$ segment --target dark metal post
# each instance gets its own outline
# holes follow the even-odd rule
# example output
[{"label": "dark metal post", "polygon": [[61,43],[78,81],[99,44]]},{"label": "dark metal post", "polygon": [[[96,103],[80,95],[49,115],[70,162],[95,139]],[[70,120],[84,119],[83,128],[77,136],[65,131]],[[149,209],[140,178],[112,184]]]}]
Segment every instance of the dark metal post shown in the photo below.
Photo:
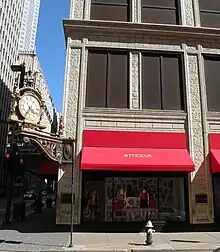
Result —
[{"label": "dark metal post", "polygon": [[[13,168],[15,167],[7,167],[8,170],[7,171],[8,175],[7,176],[8,185],[7,186],[7,199],[5,213],[5,219],[4,223],[6,224],[10,224],[11,205],[12,201],[13,183]],[[15,135],[15,125],[13,125],[12,128],[12,149],[11,153],[12,157],[11,156],[12,160],[15,158],[16,152],[16,147],[17,145]],[[13,165],[13,162],[12,164],[9,165]]]},{"label": "dark metal post", "polygon": [[74,154],[75,153],[74,150],[74,141],[72,144],[72,156],[71,173],[71,223],[70,238],[70,242],[69,247],[73,247],[73,211],[74,199],[75,201],[74,196],[74,156],[75,158],[75,165],[76,163],[76,158]]}]

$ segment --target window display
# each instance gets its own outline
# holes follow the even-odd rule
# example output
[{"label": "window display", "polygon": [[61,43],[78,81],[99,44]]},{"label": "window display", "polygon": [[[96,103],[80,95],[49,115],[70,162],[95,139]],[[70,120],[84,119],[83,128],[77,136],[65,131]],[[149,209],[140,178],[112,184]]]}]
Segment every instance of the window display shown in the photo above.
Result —
[{"label": "window display", "polygon": [[106,178],[104,182],[102,183],[91,182],[87,183],[84,189],[84,220],[101,221],[111,222],[124,221],[128,222],[133,221],[147,221],[148,219],[162,221],[185,221],[185,206],[184,183],[184,178],[122,178],[120,177],[116,178],[110,177],[112,178]]}]

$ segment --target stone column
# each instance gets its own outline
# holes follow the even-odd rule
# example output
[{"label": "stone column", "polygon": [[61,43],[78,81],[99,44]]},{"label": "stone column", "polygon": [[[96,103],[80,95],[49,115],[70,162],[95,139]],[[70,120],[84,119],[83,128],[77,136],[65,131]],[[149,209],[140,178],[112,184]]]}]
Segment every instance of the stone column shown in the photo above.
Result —
[{"label": "stone column", "polygon": [[[190,222],[194,224],[201,224],[210,223],[213,221],[212,206],[212,193],[210,190],[210,173],[208,164],[206,156],[206,150],[205,146],[207,141],[206,128],[204,121],[204,113],[203,104],[200,81],[199,72],[201,75],[201,69],[199,63],[199,57],[198,53],[193,54],[189,54],[185,51],[184,56],[185,54],[186,80],[187,108],[188,116],[188,124],[189,144],[189,148],[191,156],[195,164],[195,172],[191,173],[189,177],[189,186],[190,190],[189,194],[190,200]],[[200,203],[196,202],[196,195],[207,195],[208,202]]]},{"label": "stone column", "polygon": [[[80,79],[81,60],[81,56],[82,50],[78,48],[72,48],[68,47],[67,52],[67,57],[65,78],[64,95],[64,111],[65,137],[68,138],[76,138],[77,128],[77,121],[78,115],[77,111],[78,107],[78,98]],[[70,223],[70,214],[71,204],[62,204],[61,199],[61,195],[64,193],[71,193],[72,176],[71,171],[71,164],[63,164],[60,168],[58,174],[58,180],[57,219],[57,223],[62,224],[66,224]],[[79,196],[78,170],[78,166],[74,168],[75,177],[74,175],[74,189],[75,195],[74,216],[74,223],[78,223],[79,219],[75,217],[75,215],[79,216],[78,212]]]}]

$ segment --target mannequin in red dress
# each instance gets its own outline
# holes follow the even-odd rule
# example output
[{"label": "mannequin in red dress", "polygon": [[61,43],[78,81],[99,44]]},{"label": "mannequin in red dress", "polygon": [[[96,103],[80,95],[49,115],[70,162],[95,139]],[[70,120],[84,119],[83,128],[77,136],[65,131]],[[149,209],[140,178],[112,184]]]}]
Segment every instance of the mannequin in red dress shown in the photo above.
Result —
[{"label": "mannequin in red dress", "polygon": [[91,198],[91,203],[90,201],[91,207],[91,216],[93,220],[96,216],[97,214],[98,199],[98,195],[96,190],[95,189],[92,191]]},{"label": "mannequin in red dress", "polygon": [[149,194],[146,190],[145,187],[140,194],[140,203],[141,215],[142,219],[145,219],[146,214],[148,210],[149,204]]},{"label": "mannequin in red dress", "polygon": [[119,203],[119,208],[123,208],[124,204],[125,204],[126,196],[126,192],[122,187],[118,192],[117,199],[118,197]]}]

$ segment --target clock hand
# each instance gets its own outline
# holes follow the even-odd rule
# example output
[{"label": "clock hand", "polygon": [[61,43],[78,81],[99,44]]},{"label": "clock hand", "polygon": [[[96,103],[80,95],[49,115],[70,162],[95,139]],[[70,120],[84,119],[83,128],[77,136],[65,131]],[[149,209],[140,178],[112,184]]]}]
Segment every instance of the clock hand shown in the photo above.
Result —
[{"label": "clock hand", "polygon": [[30,105],[25,115],[25,117],[26,117],[31,109]]}]

